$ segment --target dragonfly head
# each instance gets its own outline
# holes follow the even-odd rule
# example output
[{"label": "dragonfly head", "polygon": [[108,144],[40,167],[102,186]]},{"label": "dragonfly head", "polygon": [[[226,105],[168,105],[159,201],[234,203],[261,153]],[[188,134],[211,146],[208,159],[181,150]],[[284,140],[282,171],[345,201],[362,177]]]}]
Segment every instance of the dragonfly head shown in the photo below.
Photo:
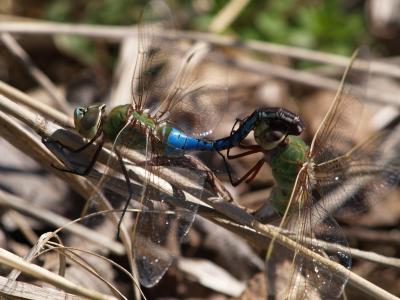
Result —
[{"label": "dragonfly head", "polygon": [[282,129],[276,128],[271,127],[269,123],[263,122],[259,122],[256,126],[254,130],[254,137],[257,143],[265,150],[270,150],[274,149],[278,146],[283,142],[284,142],[287,136],[287,131]]},{"label": "dragonfly head", "polygon": [[97,104],[99,105],[94,105],[86,107],[77,107],[74,111],[74,120],[75,128],[81,136],[85,137],[90,139],[94,137],[98,131],[101,124],[102,120],[105,110],[105,104]]},{"label": "dragonfly head", "polygon": [[[265,150],[271,150],[282,144],[286,139],[288,135],[296,136],[301,134],[305,127],[303,122],[299,116],[283,108],[274,109],[266,108],[265,111],[270,111],[273,110],[273,117],[264,117],[259,120],[256,125],[254,129],[254,136],[257,143]],[[261,111],[264,111],[262,108]]]}]

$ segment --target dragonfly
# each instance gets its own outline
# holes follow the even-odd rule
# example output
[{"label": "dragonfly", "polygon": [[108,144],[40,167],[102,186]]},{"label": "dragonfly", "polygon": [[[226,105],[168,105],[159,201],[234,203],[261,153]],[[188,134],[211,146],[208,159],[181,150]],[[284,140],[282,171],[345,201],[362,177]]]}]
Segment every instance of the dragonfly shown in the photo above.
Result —
[{"label": "dragonfly", "polygon": [[[222,139],[210,140],[204,138],[217,125],[226,103],[226,86],[213,84],[198,77],[196,70],[199,66],[199,50],[191,48],[184,54],[154,36],[155,28],[150,22],[143,21],[138,28],[139,49],[132,82],[132,99],[131,103],[116,106],[108,112],[105,104],[98,104],[85,107],[77,107],[74,112],[74,127],[81,137],[87,139],[87,143],[76,149],[59,144],[64,148],[78,154],[87,150],[92,144],[96,147],[89,164],[80,168],[57,168],[63,171],[85,176],[91,173],[105,144],[111,142],[113,152],[117,158],[116,162],[109,161],[96,189],[105,191],[117,169],[121,170],[126,184],[127,195],[118,228],[128,207],[134,207],[139,211],[134,217],[132,235],[134,256],[141,284],[146,287],[152,287],[158,283],[178,255],[178,246],[190,228],[199,204],[187,200],[177,187],[173,187],[173,197],[165,194],[158,179],[163,167],[175,174],[177,183],[183,177],[194,183],[197,188],[190,191],[197,198],[201,198],[204,175],[194,166],[182,166],[181,159],[186,151],[221,151],[238,145],[254,128],[255,124],[261,120],[269,128],[282,127],[286,135],[298,135],[304,129],[298,116],[282,108],[260,108],[235,132]],[[141,154],[139,161],[135,161],[136,165],[144,170],[142,178],[132,177],[123,159],[132,149]],[[172,197],[183,199],[183,206],[178,206],[174,204]],[[42,141],[50,148],[54,141]],[[134,191],[132,186],[140,187]]]},{"label": "dragonfly", "polygon": [[[346,239],[338,224],[331,215],[336,210],[343,206],[355,207],[356,212],[365,209],[371,204],[397,185],[400,179],[400,161],[398,156],[384,147],[384,142],[388,135],[386,131],[376,133],[361,143],[354,145],[352,139],[362,107],[362,97],[368,75],[360,68],[367,65],[368,49],[360,48],[353,56],[343,76],[338,90],[330,107],[312,140],[311,145],[307,145],[300,136],[284,135],[284,131],[271,131],[260,121],[255,124],[253,131],[257,145],[246,146],[249,150],[242,154],[228,155],[228,160],[259,152],[264,154],[260,161],[235,184],[251,180],[264,163],[271,167],[276,184],[270,195],[266,207],[258,212],[258,216],[261,220],[268,208],[272,207],[280,215],[279,228],[280,232],[302,247],[340,264],[349,270],[351,266],[351,257]],[[336,274],[327,266],[315,259],[289,250],[274,237],[269,245],[266,257],[267,269],[268,293],[278,299],[306,299],[315,296],[325,299],[338,298],[344,290],[348,277]],[[276,267],[285,257],[291,262],[289,270],[285,269],[283,273]],[[324,248],[323,241],[330,245],[329,249]],[[279,285],[279,278],[288,285]]]}]

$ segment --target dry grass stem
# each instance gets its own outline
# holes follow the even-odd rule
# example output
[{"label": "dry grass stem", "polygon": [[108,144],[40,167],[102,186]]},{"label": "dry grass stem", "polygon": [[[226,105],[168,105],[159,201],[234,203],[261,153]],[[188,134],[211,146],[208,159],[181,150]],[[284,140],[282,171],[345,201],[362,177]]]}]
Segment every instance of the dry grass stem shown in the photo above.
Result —
[{"label": "dry grass stem", "polygon": [[[205,42],[219,46],[228,47],[236,47],[263,53],[283,56],[325,64],[335,65],[344,68],[349,64],[349,58],[344,56],[314,50],[260,41],[249,40],[244,41],[211,33],[184,31],[177,31],[171,32],[167,31],[163,31],[157,35],[161,38],[171,38],[186,39]],[[19,34],[31,34],[54,35],[62,34],[82,36],[92,38],[99,38],[106,39],[113,42],[117,42],[129,36],[136,36],[136,26],[104,26],[100,25],[53,23],[54,22],[33,21],[27,27],[26,22],[0,22],[0,32],[5,32]],[[400,78],[400,67],[394,64],[376,61],[371,64],[371,69],[378,74]],[[364,65],[360,64],[361,68]]]},{"label": "dry grass stem", "polygon": [[95,291],[88,289],[73,283],[66,279],[36,265],[27,262],[21,258],[15,255],[10,252],[0,248],[0,263],[6,266],[20,270],[24,273],[34,277],[51,284],[64,290],[71,293],[91,299],[114,299],[113,297],[99,293]]},{"label": "dry grass stem", "polygon": [[58,92],[56,87],[47,76],[47,75],[40,70],[30,58],[28,54],[9,33],[2,33],[0,38],[3,43],[12,54],[17,57],[24,66],[29,73],[39,84],[59,108],[65,112],[69,112],[71,110],[65,98]]}]

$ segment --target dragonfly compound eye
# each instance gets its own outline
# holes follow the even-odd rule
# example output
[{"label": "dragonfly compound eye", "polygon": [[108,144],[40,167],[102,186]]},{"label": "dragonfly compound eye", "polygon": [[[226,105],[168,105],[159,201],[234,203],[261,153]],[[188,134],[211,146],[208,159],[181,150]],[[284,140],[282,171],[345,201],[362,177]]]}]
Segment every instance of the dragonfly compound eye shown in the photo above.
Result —
[{"label": "dragonfly compound eye", "polygon": [[104,105],[93,105],[95,106],[90,106],[86,108],[80,107],[76,108],[74,112],[74,118],[75,128],[83,137],[90,138],[94,137],[96,134],[101,122],[102,115],[104,111]]},{"label": "dragonfly compound eye", "polygon": [[278,131],[274,130],[276,131],[267,131],[265,132],[264,137],[265,143],[263,148],[267,150],[270,150],[275,148],[281,144],[284,140],[286,137],[286,133],[281,132],[283,131]]},{"label": "dragonfly compound eye", "polygon": [[254,137],[256,141],[263,149],[267,150],[271,150],[275,148],[281,144],[285,139],[287,135],[287,131],[285,127],[279,128],[275,128],[271,127],[266,123],[263,122],[255,126],[254,133]]}]

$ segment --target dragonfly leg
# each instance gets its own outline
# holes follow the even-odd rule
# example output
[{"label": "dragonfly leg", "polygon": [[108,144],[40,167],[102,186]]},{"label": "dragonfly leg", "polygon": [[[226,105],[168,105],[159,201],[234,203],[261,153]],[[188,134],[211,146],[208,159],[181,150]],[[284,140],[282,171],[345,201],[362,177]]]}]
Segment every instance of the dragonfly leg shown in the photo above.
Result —
[{"label": "dragonfly leg", "polygon": [[[249,182],[256,176],[262,166],[264,162],[264,158],[260,159],[247,173],[238,180],[236,181],[233,180],[229,164],[225,156],[219,151],[216,152],[222,157],[225,167],[226,171],[227,171],[229,179],[232,185],[232,186],[236,186],[240,184],[244,181]],[[258,150],[256,151],[254,150],[250,151],[248,151],[243,155],[241,156],[249,155],[254,153],[261,152]],[[229,160],[229,155],[228,158]]]},{"label": "dragonfly leg", "polygon": [[117,156],[120,167],[125,178],[125,179],[127,186],[128,196],[125,203],[124,207],[122,211],[122,214],[119,220],[118,225],[117,233],[117,237],[119,237],[121,225],[122,225],[123,218],[129,205],[130,201],[132,197],[133,193],[131,186],[131,184],[128,172],[126,168],[121,155],[118,149],[115,148],[115,152]]},{"label": "dragonfly leg", "polygon": [[264,163],[264,158],[262,158],[243,176],[236,182],[236,185],[238,185],[244,181],[247,183],[251,182],[255,177],[256,176],[263,165]]},{"label": "dragonfly leg", "polygon": [[84,151],[86,149],[95,142],[96,138],[97,140],[101,134],[101,131],[99,135],[96,134],[96,136],[92,138],[89,142],[78,148],[74,150],[75,149],[71,149],[70,151],[76,153],[78,153]]},{"label": "dragonfly leg", "polygon": [[[228,174],[229,180],[233,186],[235,186],[234,183],[230,169],[229,163],[227,161],[226,157],[218,150],[215,151],[220,155],[222,159],[226,170]],[[228,150],[229,152],[229,149]]]},{"label": "dragonfly leg", "polygon": [[264,152],[264,149],[261,147],[257,145],[250,145],[252,146],[248,146],[251,150],[243,152],[238,154],[232,155],[229,154],[229,151],[230,149],[227,150],[227,158],[231,160],[232,159],[234,159],[250,155],[261,152]]},{"label": "dragonfly leg", "polygon": [[63,145],[63,147],[70,151],[74,153],[78,153],[83,151],[86,149],[96,141],[102,134],[103,130],[102,131],[102,126],[100,126],[96,133],[94,137],[90,139],[87,143],[76,149],[73,149],[66,145]]},{"label": "dragonfly leg", "polygon": [[242,144],[241,141],[237,147],[241,149],[260,149],[261,147],[262,146],[256,145],[250,145]]},{"label": "dragonfly leg", "polygon": [[88,175],[93,168],[101,151],[103,147],[104,143],[103,139],[102,138],[90,162],[83,172],[82,170],[82,172],[70,169],[59,167],[53,164],[51,164],[52,167],[60,171],[61,171],[78,175],[83,176],[84,176]]}]

